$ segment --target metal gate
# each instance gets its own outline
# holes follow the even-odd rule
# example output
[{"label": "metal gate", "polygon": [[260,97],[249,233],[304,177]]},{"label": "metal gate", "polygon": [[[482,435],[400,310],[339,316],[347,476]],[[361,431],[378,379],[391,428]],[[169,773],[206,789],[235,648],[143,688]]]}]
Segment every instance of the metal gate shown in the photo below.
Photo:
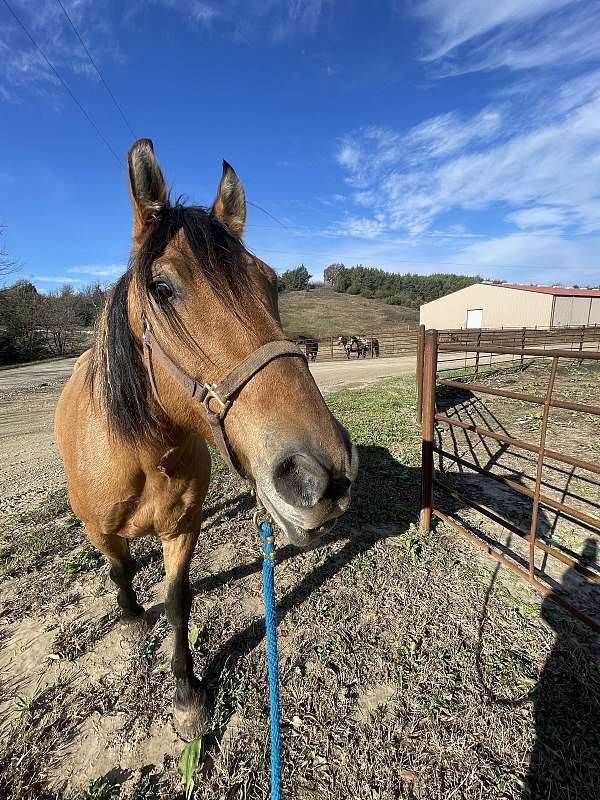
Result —
[{"label": "metal gate", "polygon": [[[420,520],[421,532],[428,532],[431,527],[432,517],[436,517],[544,594],[600,633],[600,624],[576,608],[548,584],[535,565],[536,551],[543,551],[547,558],[555,559],[574,569],[588,580],[600,585],[600,574],[538,537],[538,520],[541,508],[545,507],[576,522],[595,534],[600,534],[600,515],[590,514],[542,492],[545,458],[600,476],[600,466],[571,454],[548,449],[546,445],[548,422],[552,409],[564,409],[600,416],[600,405],[555,398],[554,393],[559,361],[600,361],[600,353],[577,350],[504,347],[466,342],[439,342],[438,330],[420,331],[417,363],[417,414],[422,426],[422,498]],[[469,391],[477,397],[488,394],[528,403],[543,410],[538,444],[532,443],[486,426],[460,420],[439,412],[436,406],[436,388],[442,386]],[[445,353],[462,354],[478,367],[481,356],[512,356],[521,364],[524,360],[544,358],[550,361],[549,379],[543,394],[535,395],[468,381],[439,377],[444,365],[440,361]],[[537,455],[534,489],[485,469],[435,443],[436,426],[458,427],[476,434],[482,440],[491,438],[511,448],[524,450]],[[434,468],[435,454],[479,475],[483,481],[490,480],[499,482],[506,488],[530,498],[532,507],[529,531],[520,527],[507,515],[493,511],[466,493],[449,486]],[[459,501],[463,507],[473,509],[528,543],[528,562],[526,570],[508,553],[504,554],[479,531],[469,530],[437,505],[435,489]],[[593,505],[600,511],[600,482],[598,482],[598,502]],[[460,367],[460,363],[452,363],[453,368]]]}]

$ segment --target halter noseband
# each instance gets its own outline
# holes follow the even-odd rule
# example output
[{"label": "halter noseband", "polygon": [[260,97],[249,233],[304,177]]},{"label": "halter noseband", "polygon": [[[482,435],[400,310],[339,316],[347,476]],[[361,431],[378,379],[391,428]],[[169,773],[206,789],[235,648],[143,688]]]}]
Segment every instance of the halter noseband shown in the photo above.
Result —
[{"label": "halter noseband", "polygon": [[[305,356],[295,344],[286,340],[271,341],[259,347],[232,369],[222,381],[212,384],[199,382],[183,370],[164,352],[152,332],[146,318],[142,315],[143,347],[145,364],[154,397],[162,410],[167,413],[160,400],[154,377],[152,362],[153,355],[188,395],[201,405],[211,429],[214,441],[230,470],[241,478],[245,477],[235,463],[227,443],[223,423],[227,412],[237,392],[268,364],[275,359],[283,356],[300,357],[306,360]],[[217,405],[219,410],[214,410],[213,405]]]}]

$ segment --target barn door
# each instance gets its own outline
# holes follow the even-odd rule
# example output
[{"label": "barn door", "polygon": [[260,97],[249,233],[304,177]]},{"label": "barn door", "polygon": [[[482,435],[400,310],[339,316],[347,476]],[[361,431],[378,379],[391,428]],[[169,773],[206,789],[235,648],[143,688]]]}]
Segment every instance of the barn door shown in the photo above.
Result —
[{"label": "barn door", "polygon": [[479,308],[480,309],[467,309],[467,328],[482,328],[482,319],[483,309]]}]

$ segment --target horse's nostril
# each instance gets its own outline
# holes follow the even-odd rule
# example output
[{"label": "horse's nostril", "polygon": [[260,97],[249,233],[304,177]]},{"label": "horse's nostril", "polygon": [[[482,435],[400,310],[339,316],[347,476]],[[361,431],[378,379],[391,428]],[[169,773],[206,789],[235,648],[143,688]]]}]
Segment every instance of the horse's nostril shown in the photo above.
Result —
[{"label": "horse's nostril", "polygon": [[273,474],[273,481],[278,494],[287,502],[294,506],[301,507],[313,507],[323,498],[328,489],[330,481],[328,472],[318,461],[311,456],[303,453],[297,453],[282,459],[276,464]]},{"label": "horse's nostril", "polygon": [[[325,497],[337,501],[340,508],[344,499],[348,497],[351,482],[345,475],[337,478],[331,478],[329,484]],[[347,508],[348,503],[346,503]]]}]

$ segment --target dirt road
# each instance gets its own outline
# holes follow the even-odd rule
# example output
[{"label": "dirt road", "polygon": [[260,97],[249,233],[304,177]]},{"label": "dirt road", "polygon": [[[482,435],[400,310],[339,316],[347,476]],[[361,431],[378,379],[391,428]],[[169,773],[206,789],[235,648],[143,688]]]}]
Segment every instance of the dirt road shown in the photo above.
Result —
[{"label": "dirt road", "polygon": [[[29,507],[36,496],[63,485],[62,471],[52,432],[54,408],[60,391],[71,373],[75,358],[22,366],[0,372],[0,496],[8,512],[23,504]],[[382,358],[361,361],[315,363],[311,369],[324,395],[345,387],[353,388],[370,384],[382,378],[412,373],[415,367],[415,357]]]}]

